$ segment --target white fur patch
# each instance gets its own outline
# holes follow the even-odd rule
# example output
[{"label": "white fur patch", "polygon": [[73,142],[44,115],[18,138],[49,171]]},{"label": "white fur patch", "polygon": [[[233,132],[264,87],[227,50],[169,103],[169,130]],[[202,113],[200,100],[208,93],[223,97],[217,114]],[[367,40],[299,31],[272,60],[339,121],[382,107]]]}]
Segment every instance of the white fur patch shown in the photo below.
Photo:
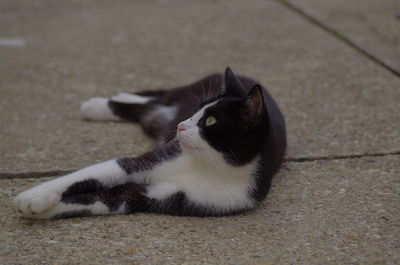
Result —
[{"label": "white fur patch", "polygon": [[100,121],[104,121],[108,120],[113,121],[117,121],[121,120],[118,116],[114,115],[108,105],[109,100],[105,98],[101,98],[97,97],[98,98],[92,98],[87,101],[82,103],[80,107],[80,112],[83,117],[87,119]]},{"label": "white fur patch", "polygon": [[[95,203],[87,205],[77,204],[71,204],[60,202],[53,207],[48,209],[45,211],[38,214],[24,215],[24,217],[38,219],[48,219],[53,217],[59,214],[67,214],[73,212],[85,211],[85,210],[89,211],[92,215],[104,215],[113,213],[115,212],[110,212],[108,207],[103,203],[99,201],[96,201]],[[119,211],[115,213],[123,213]]]},{"label": "white fur patch", "polygon": [[186,153],[184,153],[174,160],[163,163],[152,171],[149,178],[150,185],[147,191],[147,196],[160,200],[164,199],[179,191],[184,192],[190,201],[195,202],[196,204],[213,207],[222,211],[246,209],[255,206],[255,201],[249,197],[249,191],[255,184],[252,174],[255,169],[257,164],[257,160],[244,166],[238,167],[228,165],[224,160],[222,156],[212,158],[218,160],[213,163]]},{"label": "white fur patch", "polygon": [[147,113],[145,119],[144,117],[144,122],[147,123],[167,123],[171,121],[175,118],[177,111],[177,107],[173,106],[163,106],[161,105],[156,107],[148,113]]},{"label": "white fur patch", "polygon": [[133,94],[123,93],[121,93],[116,96],[112,97],[112,100],[117,102],[126,103],[139,104],[143,104],[147,103],[153,99],[153,97],[146,97]]},{"label": "white fur patch", "polygon": [[168,183],[162,183],[154,184],[148,187],[147,192],[147,196],[151,198],[161,200],[166,198],[175,193],[179,191],[179,187],[175,184],[170,183],[166,182]]}]

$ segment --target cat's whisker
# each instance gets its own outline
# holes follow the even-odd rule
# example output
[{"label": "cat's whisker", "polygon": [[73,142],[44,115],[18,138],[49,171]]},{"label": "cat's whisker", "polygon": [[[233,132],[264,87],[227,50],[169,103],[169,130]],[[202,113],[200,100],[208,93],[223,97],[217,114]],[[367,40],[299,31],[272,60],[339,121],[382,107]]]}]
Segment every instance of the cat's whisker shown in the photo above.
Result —
[{"label": "cat's whisker", "polygon": [[161,152],[162,151],[163,151],[171,146],[171,145],[176,144],[178,143],[178,139],[175,137],[177,136],[173,137],[162,145],[157,148],[156,150]]},{"label": "cat's whisker", "polygon": [[188,93],[193,95],[196,100],[197,100],[200,106],[202,103],[198,96],[197,95],[190,91],[188,91]]},{"label": "cat's whisker", "polygon": [[201,82],[201,86],[203,95],[203,102],[207,101],[206,94],[205,90],[206,92],[206,90],[204,82]]},{"label": "cat's whisker", "polygon": [[191,136],[187,136],[187,140],[199,150],[195,149],[195,152],[202,156],[203,157],[210,162],[208,165],[213,165],[217,168],[221,170],[223,170],[224,169],[220,163],[216,162],[217,160],[218,162],[218,158],[214,157],[213,151],[208,149],[210,148],[205,145],[205,144],[195,138]]},{"label": "cat's whisker", "polygon": [[167,137],[167,138],[164,139],[165,143],[165,144],[177,137],[176,132],[177,134],[177,130],[172,130],[174,131],[171,131]]},{"label": "cat's whisker", "polygon": [[210,86],[210,80],[208,80],[208,85],[207,89],[208,87],[207,91],[206,100],[209,100]]},{"label": "cat's whisker", "polygon": [[214,93],[217,87],[217,80],[213,80],[215,79],[211,80],[212,84],[211,85],[211,96],[212,98],[216,97],[214,95]]},{"label": "cat's whisker", "polygon": [[208,89],[209,87],[208,91],[207,100],[211,99],[212,97],[212,80],[211,77],[208,81]]}]

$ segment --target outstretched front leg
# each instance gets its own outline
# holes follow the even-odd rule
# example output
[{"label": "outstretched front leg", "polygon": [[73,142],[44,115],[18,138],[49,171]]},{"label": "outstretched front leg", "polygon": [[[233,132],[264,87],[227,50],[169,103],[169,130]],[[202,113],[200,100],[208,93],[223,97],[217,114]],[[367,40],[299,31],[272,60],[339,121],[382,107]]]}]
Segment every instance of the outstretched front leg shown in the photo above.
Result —
[{"label": "outstretched front leg", "polygon": [[[43,219],[89,215],[97,215],[104,214],[123,213],[127,212],[123,202],[135,205],[132,201],[139,199],[139,203],[146,183],[146,178],[153,167],[160,163],[160,161],[174,157],[180,150],[177,144],[174,143],[161,150],[156,150],[145,154],[136,158],[123,158],[110,160],[99,164],[93,165],[73,173],[44,183],[19,194],[14,200],[15,206],[24,217]],[[138,206],[140,209],[140,202]]]},{"label": "outstretched front leg", "polygon": [[[99,183],[89,180],[84,182],[74,184],[63,193],[62,192],[61,198],[54,206],[38,214],[29,215],[24,217],[39,219],[55,219],[77,217],[97,215],[122,214],[145,211],[148,209],[148,199],[146,195],[146,184],[130,183],[126,183],[110,188],[102,187]],[[92,185],[95,185],[94,190]]]},{"label": "outstretched front leg", "polygon": [[99,189],[109,188],[118,185],[128,182],[128,176],[118,163],[118,160],[111,160],[99,164],[93,165],[73,173],[44,183],[19,194],[14,200],[14,204],[22,215],[26,217],[39,218],[48,218],[48,216],[43,216],[43,213],[52,208],[60,202],[64,193],[69,190],[75,190],[75,193],[79,192],[83,193],[92,192]]}]

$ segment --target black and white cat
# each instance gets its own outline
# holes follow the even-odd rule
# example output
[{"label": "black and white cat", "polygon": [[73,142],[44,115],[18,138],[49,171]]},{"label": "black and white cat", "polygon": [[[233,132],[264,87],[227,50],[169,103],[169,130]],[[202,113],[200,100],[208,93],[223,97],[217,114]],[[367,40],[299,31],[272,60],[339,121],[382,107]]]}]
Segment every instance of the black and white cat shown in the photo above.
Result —
[{"label": "black and white cat", "polygon": [[137,212],[148,212],[190,216],[218,216],[234,214],[253,209],[264,199],[270,188],[272,176],[277,172],[282,162],[286,146],[286,139],[284,118],[271,96],[256,82],[245,77],[235,75],[228,66],[224,75],[214,74],[190,85],[173,89],[142,92],[134,94],[121,94],[110,99],[100,98],[93,98],[81,105],[81,111],[84,117],[95,120],[125,120],[140,123],[147,134],[156,140],[156,149],[135,158],[120,158],[93,165],[68,175],[44,183],[19,194],[14,200],[15,206],[24,217],[42,219],[111,214],[127,214]]}]

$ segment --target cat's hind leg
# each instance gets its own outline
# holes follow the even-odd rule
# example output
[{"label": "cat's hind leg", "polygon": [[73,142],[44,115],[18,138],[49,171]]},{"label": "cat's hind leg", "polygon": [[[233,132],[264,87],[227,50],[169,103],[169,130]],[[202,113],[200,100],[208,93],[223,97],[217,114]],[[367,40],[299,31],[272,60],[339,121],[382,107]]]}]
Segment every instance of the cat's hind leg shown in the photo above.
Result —
[{"label": "cat's hind leg", "polygon": [[80,112],[83,117],[89,120],[104,121],[115,121],[126,120],[134,122],[138,122],[139,118],[145,113],[148,107],[152,102],[157,101],[161,93],[155,93],[158,91],[149,91],[135,94],[125,93],[121,93],[109,99],[98,97],[92,98],[82,103],[80,107]]},{"label": "cat's hind leg", "polygon": [[80,110],[83,117],[90,120],[103,121],[127,121],[140,123],[145,133],[149,136],[156,140],[156,146],[158,147],[166,143],[172,136],[174,132],[172,128],[176,128],[170,123],[176,119],[178,109],[178,105],[174,105],[170,101],[166,100],[168,91],[162,90],[155,90],[153,91],[145,91],[134,93],[121,93],[109,99],[103,98],[93,98],[81,104]]},{"label": "cat's hind leg", "polygon": [[114,97],[109,101],[108,105],[114,114],[124,120],[127,120],[133,122],[140,123],[145,133],[157,141],[155,146],[160,146],[166,142],[167,142],[173,132],[170,128],[170,123],[176,119],[178,109],[178,105],[165,104],[162,97],[166,91],[146,91],[139,94],[120,94]]},{"label": "cat's hind leg", "polygon": [[109,102],[110,100],[106,98],[96,97],[88,100],[82,103],[80,107],[80,114],[81,114],[83,118],[90,120],[99,121],[118,121],[122,120],[121,118],[114,114],[110,107],[109,106]]}]

